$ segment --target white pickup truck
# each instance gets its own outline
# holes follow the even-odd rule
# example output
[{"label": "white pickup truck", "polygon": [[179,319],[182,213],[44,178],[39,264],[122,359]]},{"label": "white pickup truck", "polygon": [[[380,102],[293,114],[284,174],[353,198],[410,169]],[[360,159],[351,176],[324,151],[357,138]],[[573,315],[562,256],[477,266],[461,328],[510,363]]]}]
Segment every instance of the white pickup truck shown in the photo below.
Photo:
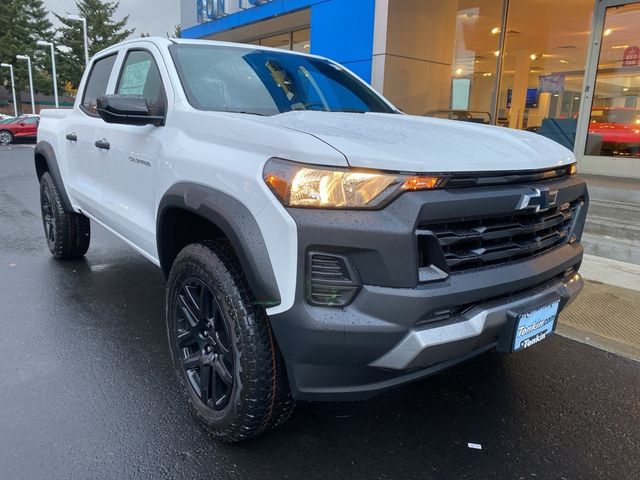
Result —
[{"label": "white pickup truck", "polygon": [[580,292],[581,237],[588,205],[587,187],[577,174],[574,155],[556,143],[532,133],[475,124],[405,115],[348,70],[325,58],[254,46],[214,42],[145,38],[119,44],[97,54],[84,76],[73,110],[43,111],[35,154],[45,232],[51,253],[62,260],[81,257],[88,251],[91,221],[105,227],[161,268],[167,278],[166,317],[171,353],[188,401],[196,415],[216,437],[229,442],[247,439],[286,421],[296,400],[350,400],[367,398],[388,388],[425,377],[485,351],[515,352],[535,344],[553,333],[559,312]]}]

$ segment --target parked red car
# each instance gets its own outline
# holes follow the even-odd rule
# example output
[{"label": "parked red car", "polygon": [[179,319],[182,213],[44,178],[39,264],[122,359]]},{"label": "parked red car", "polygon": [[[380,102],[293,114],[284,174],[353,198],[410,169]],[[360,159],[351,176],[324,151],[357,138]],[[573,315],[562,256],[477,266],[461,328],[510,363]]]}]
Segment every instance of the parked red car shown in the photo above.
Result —
[{"label": "parked red car", "polygon": [[40,120],[38,116],[22,116],[9,123],[0,124],[0,145],[6,145],[10,144],[17,139],[36,139],[38,126]]},{"label": "parked red car", "polygon": [[631,156],[640,156],[640,110],[628,108],[594,108],[591,113],[591,118],[589,129],[590,134],[598,135],[602,137],[602,155]]}]

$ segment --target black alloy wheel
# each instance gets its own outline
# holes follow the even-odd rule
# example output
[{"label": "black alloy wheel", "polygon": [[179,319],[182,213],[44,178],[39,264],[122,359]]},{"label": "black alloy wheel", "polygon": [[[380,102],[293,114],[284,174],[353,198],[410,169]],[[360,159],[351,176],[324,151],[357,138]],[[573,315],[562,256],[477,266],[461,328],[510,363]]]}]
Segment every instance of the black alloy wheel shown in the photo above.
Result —
[{"label": "black alloy wheel", "polygon": [[295,404],[292,398],[283,358],[271,330],[270,321],[263,307],[258,303],[250,290],[235,252],[226,242],[206,240],[185,246],[175,259],[167,282],[166,301],[166,314],[168,337],[172,358],[189,407],[193,414],[214,437],[225,442],[236,442],[248,439],[281,425],[290,417]]},{"label": "black alloy wheel", "polygon": [[54,214],[53,203],[51,196],[51,191],[48,189],[43,189],[41,197],[41,207],[45,236],[50,249],[54,248],[56,240],[56,218]]},{"label": "black alloy wheel", "polygon": [[200,280],[194,277],[183,279],[178,289],[174,312],[178,354],[190,386],[203,404],[216,411],[223,410],[229,403],[234,386],[235,361],[228,320],[212,290]]},{"label": "black alloy wheel", "polygon": [[49,172],[45,172],[40,179],[40,199],[42,219],[47,246],[54,257],[58,259],[78,259],[85,255],[89,247],[91,233],[90,220],[82,214],[71,211],[66,211],[59,191]]}]

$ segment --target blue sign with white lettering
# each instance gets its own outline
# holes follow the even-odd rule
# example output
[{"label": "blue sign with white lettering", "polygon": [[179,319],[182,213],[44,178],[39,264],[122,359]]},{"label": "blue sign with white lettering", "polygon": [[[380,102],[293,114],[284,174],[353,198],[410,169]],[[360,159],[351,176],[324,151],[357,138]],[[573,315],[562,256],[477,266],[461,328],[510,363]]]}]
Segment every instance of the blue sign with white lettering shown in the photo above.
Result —
[{"label": "blue sign with white lettering", "polygon": [[225,0],[196,0],[197,10],[197,18],[200,23],[215,20],[224,16],[225,12]]},{"label": "blue sign with white lettering", "polygon": [[198,23],[204,23],[216,20],[228,15],[236,13],[240,11],[260,6],[275,0],[196,0],[197,16]]},{"label": "blue sign with white lettering", "polygon": [[547,338],[554,330],[560,302],[555,301],[519,316],[516,325],[516,330],[512,348],[515,351],[527,348]]}]

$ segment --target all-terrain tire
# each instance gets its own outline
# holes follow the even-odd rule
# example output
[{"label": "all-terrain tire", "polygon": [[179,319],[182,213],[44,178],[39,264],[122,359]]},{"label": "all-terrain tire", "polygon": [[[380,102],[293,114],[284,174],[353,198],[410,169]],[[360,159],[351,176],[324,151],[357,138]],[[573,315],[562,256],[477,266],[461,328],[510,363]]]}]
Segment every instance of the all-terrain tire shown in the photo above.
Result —
[{"label": "all-terrain tire", "polygon": [[[189,407],[197,418],[214,437],[226,442],[236,442],[252,438],[270,428],[278,426],[288,419],[294,406],[281,354],[276,343],[264,308],[255,301],[233,250],[227,243],[207,241],[188,245],[177,256],[168,279],[166,295],[166,316],[170,349],[175,367],[186,394]],[[232,382],[220,383],[217,371],[221,357],[229,361],[224,369],[229,371]],[[213,335],[218,339],[217,328],[223,332],[222,338],[228,337],[228,342],[208,340]],[[212,384],[219,385],[213,389],[219,396],[221,391],[227,396],[210,398]],[[188,296],[193,307],[185,309],[185,300]],[[204,332],[199,326],[204,322],[206,326]],[[220,328],[220,319],[224,322],[224,328]],[[201,385],[206,377],[206,389]],[[194,356],[200,359],[195,362],[191,360]],[[221,348],[224,342],[230,348]]]},{"label": "all-terrain tire", "polygon": [[291,416],[295,408],[295,402],[291,394],[284,360],[278,350],[276,361],[276,376],[282,380],[278,382],[274,401],[272,414],[267,425],[267,429],[275,429],[286,423]]},{"label": "all-terrain tire", "polygon": [[83,257],[89,248],[91,235],[90,220],[85,216],[78,213],[65,211],[59,192],[49,173],[45,172],[40,181],[40,195],[43,224],[49,249],[54,257],[60,259],[77,259]]}]

